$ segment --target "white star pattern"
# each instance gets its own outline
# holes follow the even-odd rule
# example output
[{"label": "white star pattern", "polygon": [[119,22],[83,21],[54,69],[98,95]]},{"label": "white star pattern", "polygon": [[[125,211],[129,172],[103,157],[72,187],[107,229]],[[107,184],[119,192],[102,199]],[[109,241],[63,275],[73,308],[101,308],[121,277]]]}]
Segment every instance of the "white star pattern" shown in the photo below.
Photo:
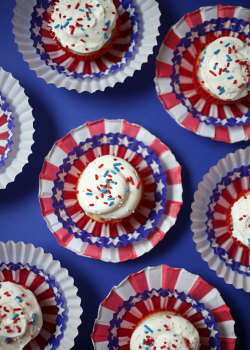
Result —
[{"label": "white star pattern", "polygon": [[154,173],[155,174],[160,173],[159,166],[155,161],[154,159],[150,165]]},{"label": "white star pattern", "polygon": [[109,137],[105,135],[106,136],[104,136],[100,139],[100,143],[103,144],[110,144],[110,141],[111,137]]},{"label": "white star pattern", "polygon": [[117,244],[119,241],[119,237],[115,237],[115,238],[111,240],[114,245],[118,245]]},{"label": "white star pattern", "polygon": [[225,188],[225,186],[223,185],[218,185],[217,193],[221,194],[222,192]]},{"label": "white star pattern", "polygon": [[147,148],[142,148],[139,144],[137,152],[142,155],[143,158],[147,157],[149,154],[147,150]]},{"label": "white star pattern", "polygon": [[43,46],[40,42],[37,42],[36,47],[40,52],[41,53],[45,52],[45,50]]},{"label": "white star pattern", "polygon": [[111,331],[112,337],[113,338],[117,336],[117,334],[118,328],[115,326],[114,326]]},{"label": "white star pattern", "polygon": [[235,172],[230,176],[229,177],[231,180],[232,181],[236,180],[239,176],[240,175],[236,172]]},{"label": "white star pattern", "polygon": [[137,298],[134,298],[132,303],[134,304],[134,305],[142,300],[142,296],[138,296]]},{"label": "white star pattern", "polygon": [[68,174],[63,170],[64,171],[58,174],[59,180],[59,182],[64,182],[65,176]]},{"label": "white star pattern", "polygon": [[122,145],[122,144],[126,146],[127,148],[131,142],[132,141],[129,141],[127,136],[122,137],[124,138],[119,138],[119,144]]},{"label": "white star pattern", "polygon": [[160,192],[158,193],[162,194],[162,191],[165,186],[164,185],[161,179],[156,185],[157,189],[156,187],[156,192]]},{"label": "white star pattern", "polygon": [[209,207],[212,212],[213,212],[215,207],[217,204],[217,202],[213,200],[210,204]]},{"label": "white star pattern", "polygon": [[34,36],[39,36],[40,34],[40,27],[35,24],[35,27],[33,29],[33,33],[36,35]]},{"label": "white star pattern", "polygon": [[45,11],[45,10],[41,5],[41,7],[36,9],[37,15],[38,17],[42,17],[42,16]]},{"label": "white star pattern", "polygon": [[161,204],[162,201],[158,202],[155,202],[155,207],[154,205],[153,211],[157,212],[156,213],[157,215],[158,213],[162,208],[163,210],[163,206]]},{"label": "white star pattern", "polygon": [[121,310],[117,315],[117,319],[122,319],[126,312],[126,309],[124,308],[122,309]]},{"label": "white star pattern", "polygon": [[149,218],[146,222],[146,224],[142,226],[147,230],[147,229],[151,229],[153,227],[152,224],[154,221],[155,220],[151,220]]},{"label": "white star pattern", "polygon": [[88,142],[84,144],[81,148],[84,152],[85,151],[91,148],[92,146],[92,142]]},{"label": "white star pattern", "polygon": [[77,158],[78,158],[76,154],[71,155],[69,157],[69,161],[66,163],[70,163],[72,165]]}]

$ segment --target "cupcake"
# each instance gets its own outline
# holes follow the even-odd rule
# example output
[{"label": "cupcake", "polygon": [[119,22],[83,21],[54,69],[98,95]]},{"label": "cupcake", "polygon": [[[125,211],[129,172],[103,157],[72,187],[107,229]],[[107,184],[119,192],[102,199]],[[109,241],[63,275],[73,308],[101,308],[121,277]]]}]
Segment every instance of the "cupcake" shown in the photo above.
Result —
[{"label": "cupcake", "polygon": [[24,166],[28,162],[28,158],[32,152],[31,147],[34,142],[33,137],[34,130],[33,125],[34,117],[33,119],[32,110],[29,104],[27,96],[17,80],[9,73],[5,71],[0,67],[0,190],[5,188],[9,183],[14,181],[16,176],[21,172]]},{"label": "cupcake", "polygon": [[127,77],[132,77],[135,71],[141,68],[142,64],[148,60],[148,56],[153,53],[153,47],[157,44],[158,28],[160,24],[160,12],[158,4],[155,0],[141,1],[136,3],[132,0],[78,0],[37,0],[35,4],[25,2],[24,7],[17,2],[15,7],[13,20],[15,40],[21,53],[32,69],[36,71],[38,77],[42,78],[48,83],[69,89],[75,89],[80,93],[84,91],[93,92],[115,86],[115,84],[124,82]]},{"label": "cupcake", "polygon": [[87,166],[79,177],[78,183],[76,188],[78,201],[81,207],[86,213],[90,217],[97,221],[118,221],[134,213],[142,197],[142,182],[135,168],[128,162],[122,158],[108,155],[97,158],[89,164]]},{"label": "cupcake", "polygon": [[[87,123],[77,128],[61,139],[57,141],[46,158],[40,176],[40,186],[39,195],[42,213],[50,229],[60,244],[80,255],[91,257],[108,261],[117,262],[135,258],[147,252],[156,245],[175,222],[182,202],[181,167],[167,146],[145,129],[138,125],[132,124],[124,120],[109,120],[105,119]],[[172,185],[168,192],[168,184]]]},{"label": "cupcake", "polygon": [[166,349],[183,349],[198,350],[200,346],[200,338],[197,330],[192,323],[183,317],[178,315],[175,313],[167,311],[163,311],[154,313],[142,320],[140,323],[135,329],[132,334],[130,342],[130,350],[146,349],[150,346],[152,346],[154,350]]},{"label": "cupcake", "polygon": [[192,350],[205,349],[216,349],[233,350],[235,345],[234,323],[229,309],[225,304],[218,291],[198,276],[190,273],[183,269],[174,268],[164,265],[153,267],[148,267],[137,273],[132,274],[119,284],[113,288],[105,300],[100,304],[97,317],[91,337],[93,341],[94,349],[125,350],[161,350],[188,349]]},{"label": "cupcake", "polygon": [[60,263],[52,258],[51,254],[45,254],[42,248],[35,248],[32,244],[26,245],[22,242],[16,243],[10,241],[5,244],[0,242],[0,255],[2,259],[0,267],[0,349],[9,350],[35,349],[40,350],[55,350],[61,348],[62,345],[65,350],[71,349],[74,345],[74,339],[78,333],[77,329],[80,324],[80,316],[82,312],[80,304],[80,299],[77,295],[77,290],[73,283],[73,279],[69,277],[66,269],[61,268]]},{"label": "cupcake", "polygon": [[36,338],[40,332],[43,324],[42,312],[34,293],[25,287],[12,282],[0,282],[0,297],[1,301],[0,314],[0,348],[12,350],[22,350],[31,340]]},{"label": "cupcake", "polygon": [[249,24],[250,10],[239,6],[226,6],[218,5],[216,6],[203,7],[195,11],[187,14],[170,29],[163,42],[156,63],[156,76],[155,81],[157,94],[165,109],[176,121],[179,125],[199,135],[211,138],[215,140],[231,143],[250,139],[250,100],[249,91],[250,87],[249,54]]},{"label": "cupcake", "polygon": [[202,258],[208,262],[210,268],[216,271],[218,276],[224,278],[225,282],[229,284],[233,284],[236,288],[242,288],[246,291],[250,291],[250,215],[249,211],[250,191],[249,185],[250,165],[250,146],[243,150],[238,150],[234,154],[230,153],[215,166],[210,169],[209,173],[204,176],[203,180],[199,185],[194,197],[195,199],[192,205],[192,212],[191,217],[192,223],[191,227],[194,233],[193,238],[196,244],[196,249],[202,254]]},{"label": "cupcake", "polygon": [[77,55],[81,56],[82,59],[91,59],[96,58],[102,55],[111,48],[118,34],[118,16],[116,8],[112,0],[55,0],[52,4],[53,9],[51,14],[51,18],[49,25],[54,36],[63,48]]},{"label": "cupcake", "polygon": [[199,56],[197,76],[199,82],[203,89],[212,97],[227,102],[235,102],[242,99],[247,96],[248,96],[250,88],[250,72],[249,68],[250,60],[250,47],[245,42],[238,38],[234,37],[222,36],[205,46]]}]

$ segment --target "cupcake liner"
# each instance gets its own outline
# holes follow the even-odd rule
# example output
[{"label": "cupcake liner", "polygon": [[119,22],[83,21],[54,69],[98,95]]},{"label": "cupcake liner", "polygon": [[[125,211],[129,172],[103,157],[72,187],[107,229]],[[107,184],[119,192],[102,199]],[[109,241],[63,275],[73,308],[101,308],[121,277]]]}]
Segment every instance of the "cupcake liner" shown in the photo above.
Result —
[{"label": "cupcake liner", "polygon": [[77,329],[80,324],[80,316],[82,312],[80,305],[80,299],[77,295],[77,289],[74,285],[73,279],[69,277],[66,269],[61,268],[59,261],[53,260],[52,254],[45,254],[42,248],[35,248],[32,244],[26,245],[22,242],[15,243],[10,241],[5,244],[0,242],[0,255],[2,261],[0,265],[0,281],[8,281],[23,285],[34,293],[41,308],[43,316],[43,326],[39,335],[30,342],[25,348],[25,350],[38,349],[50,350],[55,349],[70,350],[74,345],[74,339],[78,333]]},{"label": "cupcake liner", "polygon": [[[6,188],[7,184],[15,180],[16,175],[20,173],[27,162],[29,156],[32,152],[31,147],[34,141],[33,136],[34,131],[33,124],[34,119],[32,115],[32,110],[28,102],[28,99],[24,92],[24,90],[19,84],[17,80],[9,73],[5,71],[0,67],[0,88],[1,98],[3,98],[2,108],[6,109],[8,117],[8,124],[1,125],[1,120],[0,121],[0,128],[5,128],[8,126],[10,133],[7,143],[9,150],[11,145],[11,152],[8,152],[4,160],[4,165],[0,166],[0,189]],[[2,121],[6,121],[4,117]],[[15,127],[13,127],[13,121]],[[4,129],[5,132],[8,129]]]},{"label": "cupcake liner", "polygon": [[209,137],[215,140],[232,143],[249,139],[250,131],[250,100],[249,96],[244,100],[229,104],[223,105],[214,103],[206,99],[205,92],[200,89],[196,89],[197,85],[193,83],[193,76],[196,66],[196,58],[199,52],[206,44],[219,37],[224,36],[229,36],[236,37],[244,41],[248,44],[250,42],[249,29],[249,24],[250,10],[244,8],[239,6],[224,6],[219,5],[210,7],[203,7],[192,13],[187,14],[176,24],[170,29],[162,45],[157,59],[156,76],[155,81],[157,93],[165,109],[176,121],[181,126],[202,136]]},{"label": "cupcake liner", "polygon": [[[49,228],[54,234],[60,244],[80,255],[88,256],[106,261],[117,262],[136,258],[153,248],[164,236],[171,226],[175,223],[182,201],[181,168],[168,148],[145,129],[137,125],[128,123],[124,120],[103,120],[87,123],[72,131],[56,143],[46,158],[40,176],[40,188],[39,195],[42,212]],[[76,187],[79,176],[86,165],[97,157],[105,154],[111,154],[125,159],[135,167],[142,178],[144,191],[143,200],[134,213],[128,218],[123,219],[121,223],[98,223],[87,216],[78,204],[76,196]]]},{"label": "cupcake liner", "polygon": [[233,284],[237,289],[242,288],[249,293],[250,289],[250,250],[245,246],[237,241],[231,236],[231,232],[227,224],[227,213],[231,205],[241,192],[249,188],[250,170],[250,146],[243,150],[239,150],[234,153],[229,154],[218,162],[218,164],[210,169],[209,173],[204,176],[203,181],[199,184],[198,189],[194,196],[195,200],[192,206],[192,212],[191,216],[192,224],[193,238],[196,244],[196,248],[202,255],[203,260],[207,261],[211,269],[215,270],[218,276],[224,278],[225,282],[229,284]]},{"label": "cupcake liner", "polygon": [[218,291],[198,276],[190,273],[183,269],[172,268],[166,265],[161,265],[156,267],[148,267],[141,271],[129,276],[117,286],[113,288],[105,300],[101,303],[95,323],[92,335],[94,349],[99,350],[114,350],[119,348],[121,350],[129,350],[130,339],[134,329],[141,320],[145,317],[156,312],[163,310],[173,311],[189,320],[196,328],[199,333],[201,345],[200,349],[234,349],[236,337],[234,331],[234,321],[231,316],[229,308],[225,304]]},{"label": "cupcake liner", "polygon": [[[124,81],[127,77],[132,76],[136,70],[140,69],[143,63],[147,62],[148,57],[153,51],[153,47],[157,44],[158,28],[160,24],[160,12],[157,3],[153,0],[122,0],[116,1],[121,22],[120,29],[120,35],[112,48],[104,56],[93,61],[77,61],[62,50],[58,50],[58,46],[50,36],[46,21],[48,15],[43,16],[49,5],[52,0],[35,0],[23,1],[18,2],[14,11],[14,16],[13,20],[15,40],[24,58],[29,64],[30,68],[35,70],[38,76],[43,78],[48,83],[54,84],[58,87],[64,87],[68,89],[76,89],[79,93],[84,91],[93,92],[99,90],[103,91],[107,87],[113,87],[116,83]],[[20,26],[22,30],[20,33]]]},{"label": "cupcake liner", "polygon": [[12,116],[12,112],[9,107],[9,105],[6,101],[6,98],[0,93],[0,167],[4,166],[5,164],[5,160],[8,159],[8,155],[11,150],[12,141],[14,128],[14,117]]}]

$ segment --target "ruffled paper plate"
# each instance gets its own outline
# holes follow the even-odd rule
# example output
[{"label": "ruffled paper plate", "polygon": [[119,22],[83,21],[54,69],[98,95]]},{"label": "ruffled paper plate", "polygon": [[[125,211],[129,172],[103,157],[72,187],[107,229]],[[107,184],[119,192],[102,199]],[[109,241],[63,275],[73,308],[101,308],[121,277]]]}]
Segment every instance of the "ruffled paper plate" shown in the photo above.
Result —
[{"label": "ruffled paper plate", "polygon": [[[40,186],[39,195],[42,213],[49,228],[53,233],[60,244],[78,254],[106,261],[117,262],[136,258],[149,251],[163,238],[165,234],[175,223],[182,201],[181,168],[171,151],[154,136],[141,126],[129,123],[124,120],[103,120],[89,122],[72,131],[56,143],[46,158],[40,176]],[[144,194],[143,199],[133,215],[119,223],[98,223],[88,217],[79,205],[76,196],[76,187],[79,176],[88,163],[97,157],[108,154],[124,158],[135,167],[143,181]]]},{"label": "ruffled paper plate", "polygon": [[34,349],[39,350],[53,350],[57,349],[64,350],[70,350],[74,345],[74,340],[78,333],[77,329],[81,322],[80,318],[82,311],[80,304],[80,299],[77,295],[77,289],[74,285],[74,280],[68,274],[68,270],[61,268],[59,261],[53,260],[52,254],[45,254],[42,248],[35,248],[32,244],[26,245],[22,242],[15,243],[10,241],[5,244],[0,242],[0,254],[1,258],[0,271],[0,281],[8,281],[23,285],[34,293],[41,308],[43,316],[43,326],[39,335],[30,342],[25,348],[25,350],[30,350]]},{"label": "ruffled paper plate", "polygon": [[87,91],[92,93],[98,90],[102,91],[107,87],[112,87],[119,82],[123,82],[128,77],[133,76],[134,72],[140,69],[143,63],[147,62],[149,55],[153,53],[153,48],[157,43],[158,30],[160,23],[160,12],[158,7],[158,3],[153,0],[115,0],[115,2],[121,22],[120,29],[120,35],[111,50],[98,59],[86,62],[80,61],[71,56],[60,48],[55,40],[51,37],[47,23],[49,19],[49,7],[52,0],[21,0],[17,2],[14,12],[13,24],[14,26],[13,30],[19,51],[23,54],[24,60],[28,62],[30,68],[36,71],[37,76],[43,78],[48,83],[54,84],[58,87],[64,87],[70,90],[74,89],[80,92]]},{"label": "ruffled paper plate", "polygon": [[130,339],[134,329],[143,318],[155,312],[163,310],[173,311],[189,320],[196,328],[199,333],[201,345],[200,349],[226,349],[230,350],[234,349],[236,337],[234,331],[234,321],[231,316],[229,308],[225,304],[218,291],[198,276],[190,273],[183,269],[172,268],[166,265],[161,265],[156,267],[148,267],[141,271],[129,276],[117,286],[113,288],[105,300],[101,303],[95,323],[92,335],[94,349],[99,350],[129,350]]},{"label": "ruffled paper plate", "polygon": [[[32,110],[28,102],[28,99],[18,81],[9,73],[5,71],[0,67],[0,85],[1,103],[2,107],[0,107],[6,111],[0,116],[0,155],[1,153],[1,149],[6,147],[9,150],[4,158],[4,164],[2,163],[0,167],[0,189],[4,189],[9,183],[14,181],[15,177],[21,172],[24,166],[28,161],[28,157],[32,152],[31,147],[34,141],[33,136],[34,131],[33,124],[34,119],[32,114]],[[8,135],[7,134],[7,129],[9,130]]]},{"label": "ruffled paper plate", "polygon": [[164,40],[157,58],[156,76],[155,81],[157,94],[165,109],[175,120],[179,125],[199,135],[211,138],[215,140],[231,143],[250,139],[250,101],[249,97],[239,102],[225,105],[220,105],[207,101],[194,86],[193,81],[193,73],[195,69],[197,55],[206,44],[219,37],[224,36],[234,36],[250,44],[249,29],[249,24],[250,10],[239,6],[224,6],[219,5],[210,7],[203,7],[192,13],[187,14],[176,24],[170,29]]},{"label": "ruffled paper plate", "polygon": [[8,159],[9,152],[11,151],[11,146],[13,142],[12,139],[13,139],[14,123],[14,117],[12,116],[12,112],[10,109],[9,105],[6,101],[6,98],[0,93],[0,167],[4,166],[5,164],[6,159]]},{"label": "ruffled paper plate", "polygon": [[203,260],[207,261],[211,269],[215,270],[218,276],[224,278],[225,282],[229,284],[233,284],[237,289],[241,288],[250,293],[250,250],[245,246],[238,243],[232,236],[227,224],[227,213],[231,203],[237,198],[238,194],[250,187],[250,146],[243,150],[239,150],[234,153],[229,154],[218,162],[218,164],[210,169],[209,173],[204,176],[203,181],[199,184],[198,189],[194,196],[195,200],[192,206],[192,212],[191,216],[192,224],[193,238],[196,244],[196,249],[201,253]]}]

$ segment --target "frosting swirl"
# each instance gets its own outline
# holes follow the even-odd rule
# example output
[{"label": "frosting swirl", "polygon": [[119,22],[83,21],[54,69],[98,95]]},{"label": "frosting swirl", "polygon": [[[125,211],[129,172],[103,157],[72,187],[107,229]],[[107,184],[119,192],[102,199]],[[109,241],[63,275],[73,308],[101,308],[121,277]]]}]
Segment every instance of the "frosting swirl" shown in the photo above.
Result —
[{"label": "frosting swirl", "polygon": [[231,208],[231,224],[232,226],[231,231],[233,236],[238,240],[245,245],[250,248],[250,191],[242,196],[235,202]]},{"label": "frosting swirl", "polygon": [[67,47],[72,50],[80,54],[85,54],[94,52],[99,50],[112,38],[112,32],[116,26],[117,14],[116,8],[112,0],[61,0],[55,2],[49,25],[52,31],[63,47]]},{"label": "frosting swirl", "polygon": [[124,218],[130,215],[134,212],[140,200],[142,192],[142,187],[140,178],[133,166],[122,158],[109,155],[105,155],[94,160],[85,168],[78,181],[77,190],[77,198],[80,205],[86,213],[96,214],[107,220]]},{"label": "frosting swirl", "polygon": [[0,285],[0,349],[3,350],[9,349],[10,350],[22,350],[26,344],[27,344],[40,333],[43,322],[41,309],[33,293],[29,290],[20,285],[10,282],[1,282]]},{"label": "frosting swirl", "polygon": [[198,71],[199,80],[202,86],[203,86],[218,98],[225,100],[229,100],[234,101],[247,96],[250,90],[250,72],[249,68],[250,60],[250,47],[240,39],[228,36],[219,38],[207,45],[202,52],[200,64]]},{"label": "frosting swirl", "polygon": [[132,335],[130,342],[130,350],[137,350],[139,349],[144,350],[151,349],[158,350],[163,349],[188,350],[198,350],[200,345],[198,330],[187,320],[182,317],[166,312],[164,314],[148,318],[136,328]]}]

